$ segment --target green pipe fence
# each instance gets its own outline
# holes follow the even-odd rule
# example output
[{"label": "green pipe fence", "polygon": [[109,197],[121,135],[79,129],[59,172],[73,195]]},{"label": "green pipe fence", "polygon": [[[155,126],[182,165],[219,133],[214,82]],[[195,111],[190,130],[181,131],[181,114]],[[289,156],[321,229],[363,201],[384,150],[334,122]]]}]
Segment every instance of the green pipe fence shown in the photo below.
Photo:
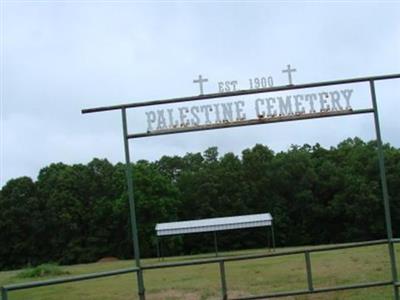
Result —
[{"label": "green pipe fence", "polygon": [[[1,287],[2,300],[9,300],[8,293],[12,291],[29,289],[34,288],[80,281],[113,276],[130,273],[137,273],[141,271],[159,269],[210,264],[218,264],[221,284],[221,300],[247,300],[256,299],[273,298],[330,292],[366,288],[386,286],[392,285],[398,289],[400,285],[400,282],[395,282],[392,280],[371,282],[320,288],[314,288],[313,281],[311,259],[311,253],[354,248],[378,245],[400,243],[400,238],[390,240],[378,240],[352,243],[328,246],[322,246],[304,249],[286,251],[270,253],[244,255],[228,257],[219,257],[186,261],[162,263],[147,265],[142,265],[140,270],[136,267],[76,276],[49,280],[8,285]],[[255,296],[250,296],[238,298],[229,298],[225,267],[226,262],[249,260],[255,259],[295,255],[302,254],[305,256],[305,262],[307,282],[307,288],[301,290],[282,292],[278,292]]]}]

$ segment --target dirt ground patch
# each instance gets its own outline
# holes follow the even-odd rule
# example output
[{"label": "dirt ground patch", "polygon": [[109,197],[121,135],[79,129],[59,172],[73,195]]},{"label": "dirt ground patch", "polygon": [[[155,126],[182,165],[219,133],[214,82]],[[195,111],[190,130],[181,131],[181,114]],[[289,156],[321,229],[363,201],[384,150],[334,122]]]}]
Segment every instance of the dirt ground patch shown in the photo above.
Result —
[{"label": "dirt ground patch", "polygon": [[150,300],[176,300],[180,299],[193,300],[200,300],[201,296],[197,293],[191,292],[185,292],[177,290],[172,289],[170,290],[163,291],[161,292],[148,294],[147,298]]},{"label": "dirt ground patch", "polygon": [[118,261],[119,259],[115,257],[111,257],[112,256],[108,257],[104,257],[98,260],[97,262],[101,263],[112,262]]}]

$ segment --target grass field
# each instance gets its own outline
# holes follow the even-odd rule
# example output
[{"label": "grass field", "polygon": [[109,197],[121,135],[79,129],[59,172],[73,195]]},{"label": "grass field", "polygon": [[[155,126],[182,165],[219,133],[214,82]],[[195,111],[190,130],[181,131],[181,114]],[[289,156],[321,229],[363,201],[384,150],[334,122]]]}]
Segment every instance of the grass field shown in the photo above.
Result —
[{"label": "grass field", "polygon": [[[307,281],[305,268],[304,255],[292,255],[288,256],[232,262],[227,262],[225,267],[227,276],[228,296],[234,297],[250,295],[265,294],[270,292],[303,289],[307,287]],[[365,247],[314,253],[311,254],[314,287],[325,287],[391,279],[387,245]],[[162,300],[187,299],[191,300],[220,299],[220,285],[219,268],[217,264],[179,267],[155,270],[145,270],[144,275],[147,300]],[[136,284],[136,277],[134,273],[111,277],[10,292],[9,300],[25,299],[62,300],[66,299],[101,300],[137,299]],[[371,300],[392,299],[392,286],[303,296],[289,297],[279,299],[338,299]],[[85,264],[62,267],[72,275],[75,275],[130,267],[135,264],[132,260]],[[20,270],[0,272],[0,286],[13,283],[32,281],[32,279],[23,279],[16,277]],[[230,252],[221,255],[232,255],[264,253],[265,249]],[[199,256],[174,257],[165,259],[167,262],[207,257],[203,255]],[[142,264],[152,264],[158,262],[156,259],[145,259]],[[396,249],[399,269],[400,245],[397,243]],[[39,280],[50,279],[46,277]],[[212,254],[206,256],[212,257]]]}]

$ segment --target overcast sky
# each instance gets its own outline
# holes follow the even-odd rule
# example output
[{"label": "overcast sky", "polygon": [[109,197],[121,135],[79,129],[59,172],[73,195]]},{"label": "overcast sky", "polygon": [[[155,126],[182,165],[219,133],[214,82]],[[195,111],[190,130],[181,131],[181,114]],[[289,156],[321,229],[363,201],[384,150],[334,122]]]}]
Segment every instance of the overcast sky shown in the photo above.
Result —
[{"label": "overcast sky", "polygon": [[[298,70],[292,75],[295,84],[355,77],[400,73],[400,2],[301,2],[274,2],[267,4],[259,2],[219,2],[209,1],[140,3],[125,1],[94,2],[7,1],[2,3],[1,186],[9,179],[27,175],[35,179],[40,169],[54,162],[75,163],[86,163],[95,157],[106,158],[113,163],[124,160],[121,117],[118,111],[86,115],[81,114],[82,108],[184,96],[197,95],[200,89],[191,81],[201,74],[209,80],[204,87],[206,93],[217,92],[220,80],[237,80],[242,88],[247,88],[250,77],[273,76],[274,85],[286,85],[288,78],[282,71],[289,63]],[[334,146],[345,138],[357,136],[367,140],[375,138],[372,116],[364,115],[235,128],[140,139],[130,142],[132,159],[157,160],[163,155],[183,155],[188,152],[201,152],[211,146],[218,146],[221,153],[232,151],[238,154],[245,148],[261,142],[276,151],[286,150],[291,144],[320,143],[325,147]],[[400,148],[400,79],[377,83],[377,89],[383,139]],[[129,111],[129,132],[139,132],[146,129],[145,116],[146,109]],[[354,100],[364,107],[370,106],[366,85],[352,85],[345,88],[355,88]],[[254,102],[255,96],[240,97],[241,100]]]}]

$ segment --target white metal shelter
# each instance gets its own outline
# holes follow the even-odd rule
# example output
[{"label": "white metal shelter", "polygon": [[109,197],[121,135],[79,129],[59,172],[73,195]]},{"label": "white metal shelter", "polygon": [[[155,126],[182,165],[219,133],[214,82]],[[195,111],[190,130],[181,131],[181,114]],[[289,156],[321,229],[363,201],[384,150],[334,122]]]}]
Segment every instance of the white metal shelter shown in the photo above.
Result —
[{"label": "white metal shelter", "polygon": [[[275,249],[275,243],[273,225],[273,219],[270,213],[265,213],[261,214],[256,214],[237,216],[227,217],[211,218],[198,220],[178,221],[180,222],[158,223],[155,228],[157,237],[206,232],[214,232],[214,243],[216,255],[218,255],[217,237],[216,232],[219,231],[259,227],[265,227],[270,226],[272,235],[272,245]],[[160,257],[160,247],[157,241],[157,252]]]}]

